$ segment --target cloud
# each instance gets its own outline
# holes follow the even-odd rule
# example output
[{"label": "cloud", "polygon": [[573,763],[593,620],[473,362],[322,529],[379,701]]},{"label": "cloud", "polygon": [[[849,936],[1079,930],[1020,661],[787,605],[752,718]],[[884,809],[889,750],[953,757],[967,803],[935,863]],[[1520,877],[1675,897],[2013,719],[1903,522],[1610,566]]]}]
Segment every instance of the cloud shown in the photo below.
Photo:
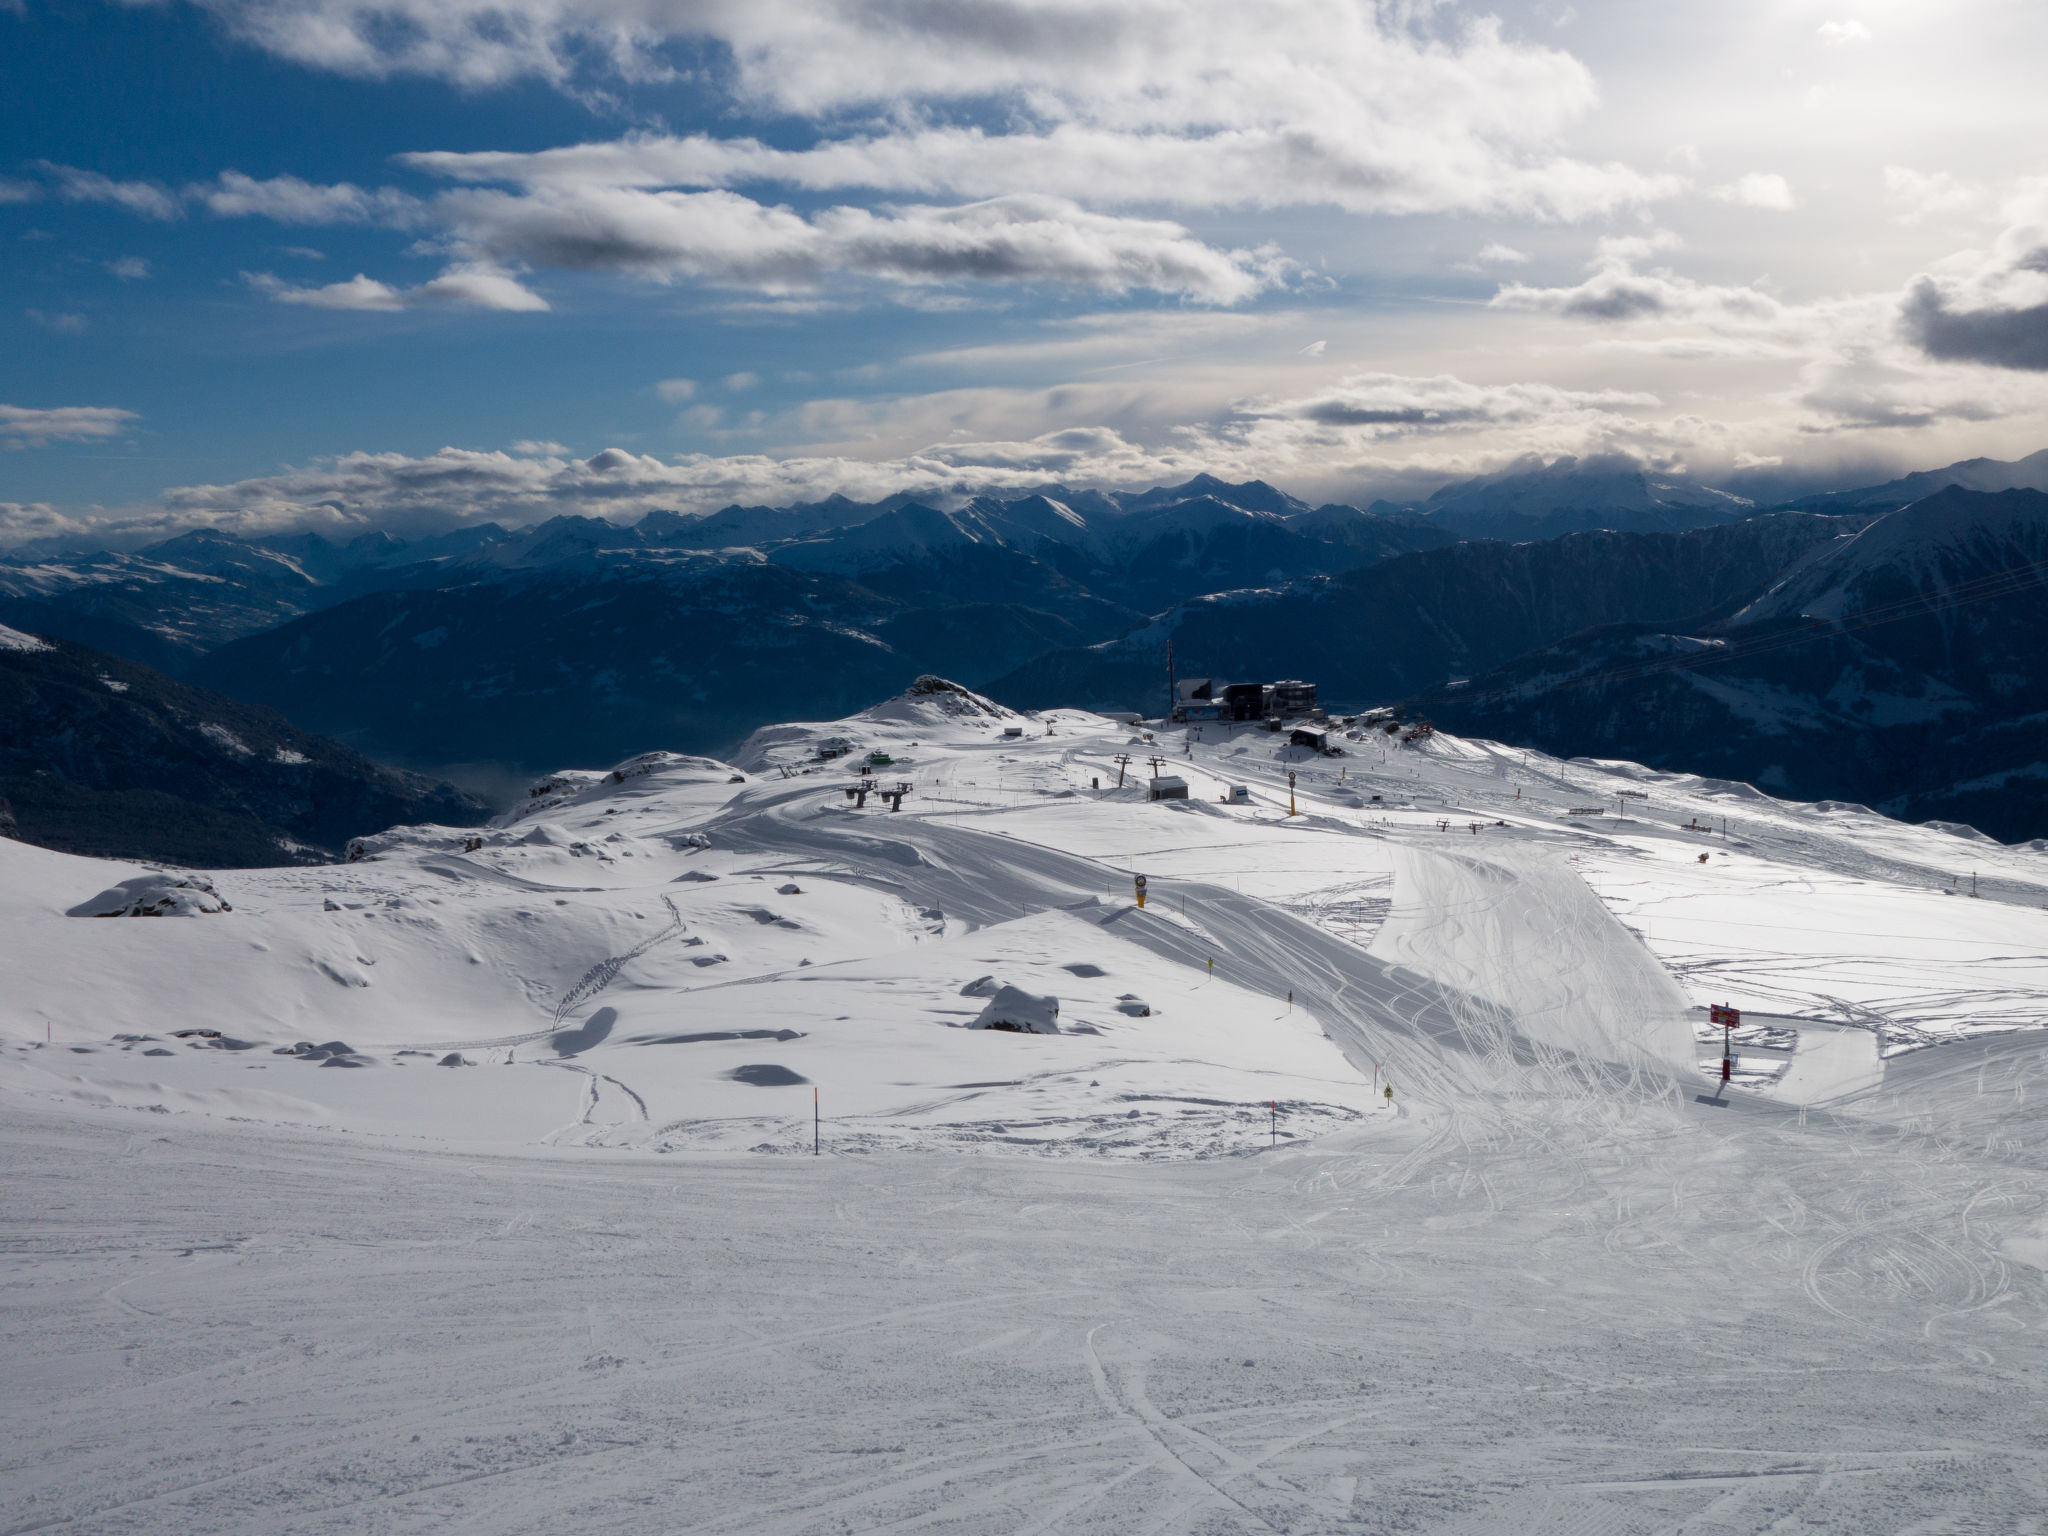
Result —
[{"label": "cloud", "polygon": [[30,307],[23,312],[32,323],[58,334],[83,335],[89,328],[89,320],[83,313],[65,312],[46,312],[38,308]]},{"label": "cloud", "polygon": [[[0,177],[0,205],[29,203],[39,201],[43,194],[41,187],[31,182]],[[6,503],[0,506],[12,506],[18,504]]]},{"label": "cloud", "polygon": [[140,257],[130,256],[120,258],[104,263],[105,269],[116,278],[125,281],[144,280],[152,275],[149,260]]},{"label": "cloud", "polygon": [[[1726,429],[1692,416],[1657,424],[1629,413],[1658,404],[1653,395],[1620,391],[1575,391],[1528,383],[1481,385],[1458,379],[1366,374],[1302,398],[1243,402],[1206,421],[1182,421],[1144,442],[1098,420],[1022,436],[983,435],[955,426],[951,436],[915,450],[866,458],[826,451],[662,457],[612,448],[586,458],[450,448],[425,456],[353,453],[233,484],[186,486],[164,492],[157,507],[125,525],[131,538],[205,526],[249,534],[311,528],[342,536],[374,527],[423,530],[488,520],[517,525],[564,513],[629,518],[657,508],[705,513],[733,503],[778,505],[839,495],[866,501],[901,492],[943,504],[986,491],[1173,483],[1203,470],[1232,478],[1259,476],[1355,496],[1360,480],[1410,484],[1496,469],[1519,456],[1618,452],[1669,464],[1701,444],[1720,446]],[[1004,414],[1000,408],[976,412],[974,398],[951,397],[939,406],[920,398],[899,402],[904,420],[973,422]],[[898,435],[881,402],[818,402],[824,423],[836,403],[853,413],[843,422],[885,438]],[[1407,453],[1410,444],[1446,443],[1442,452]]]},{"label": "cloud", "polygon": [[549,304],[505,272],[481,266],[467,265],[452,267],[439,276],[415,288],[400,289],[360,273],[350,280],[317,287],[295,286],[269,273],[243,273],[245,283],[281,303],[329,309],[391,312],[433,305],[452,305],[518,312],[547,311]]},{"label": "cloud", "polygon": [[678,377],[659,381],[654,387],[658,397],[665,402],[673,404],[688,401],[696,395],[698,385],[693,379]]},{"label": "cloud", "polygon": [[[1679,191],[1679,180],[1562,156],[1556,145],[1597,103],[1592,74],[1567,52],[1508,37],[1492,18],[1444,18],[1436,5],[1361,5],[1349,0],[965,0],[953,5],[867,0],[198,0],[243,39],[309,66],[360,76],[430,75],[476,89],[531,77],[577,92],[594,73],[637,82],[674,77],[674,44],[692,53],[692,86],[720,90],[739,111],[826,125],[884,122],[896,125],[790,149],[704,137],[626,141],[553,152],[553,164],[661,160],[646,180],[601,171],[603,183],[708,189],[769,180],[818,192],[857,188],[911,197],[974,199],[1035,192],[1091,205],[1246,206],[1331,205],[1357,212],[1494,211],[1578,219]],[[493,181],[540,174],[547,156],[437,156],[412,161]]]},{"label": "cloud", "polygon": [[1734,321],[1749,325],[1777,320],[1783,311],[1778,301],[1754,288],[1703,284],[1661,268],[1644,273],[1636,266],[1653,251],[1676,243],[1670,236],[1609,238],[1600,241],[1591,276],[1575,286],[1542,289],[1518,283],[1504,285],[1490,302],[1493,308],[1548,313],[1566,318],[1615,323],[1645,320]]},{"label": "cloud", "polygon": [[88,441],[117,437],[127,423],[139,419],[134,412],[108,407],[67,407],[36,409],[0,404],[0,447],[15,449],[40,446],[57,441]]},{"label": "cloud", "polygon": [[1208,303],[1235,304],[1284,279],[1290,267],[1275,251],[1217,251],[1174,222],[1093,213],[1061,199],[1019,195],[955,207],[908,206],[881,213],[858,207],[831,207],[808,217],[724,191],[692,193],[617,187],[547,187],[516,195],[494,189],[458,190],[435,205],[457,247],[500,262],[561,269],[602,271],[666,282],[686,278],[778,291],[812,288],[834,273],[844,273],[911,285],[966,281],[1068,284],[1113,293],[1145,288]]},{"label": "cloud", "polygon": [[193,184],[185,193],[221,217],[260,217],[291,225],[376,224],[404,228],[417,221],[421,201],[408,194],[391,189],[366,190],[349,183],[319,184],[288,175],[259,180],[229,169],[207,184]]},{"label": "cloud", "polygon": [[1325,392],[1304,398],[1242,405],[1237,413],[1245,419],[1298,421],[1329,428],[1361,428],[1382,436],[1517,424],[1593,411],[1607,412],[1656,407],[1658,397],[1643,392],[1566,390],[1545,384],[1476,385],[1450,375],[1423,378],[1370,372],[1347,377]]},{"label": "cloud", "polygon": [[1872,40],[1873,35],[1866,25],[1858,20],[1851,19],[1838,21],[1832,20],[1821,23],[1815,31],[1820,41],[1831,47],[1838,47]]},{"label": "cloud", "polygon": [[726,376],[720,380],[721,387],[729,391],[741,392],[753,389],[760,383],[760,374],[750,371],[740,371]]},{"label": "cloud", "polygon": [[24,545],[42,543],[65,543],[80,540],[102,531],[102,525],[95,519],[57,510],[50,503],[27,503],[0,501],[0,548],[17,549]]},{"label": "cloud", "polygon": [[378,527],[442,526],[488,520],[527,524],[565,511],[622,517],[662,508],[707,512],[731,503],[776,504],[840,494],[871,500],[900,490],[933,497],[960,496],[987,488],[1044,486],[1076,471],[1136,480],[1197,467],[1188,459],[1163,458],[1134,447],[1108,429],[1086,429],[1001,445],[957,443],[900,458],[870,462],[840,457],[688,456],[666,459],[613,448],[581,460],[446,448],[425,457],[355,452],[278,474],[225,485],[188,486],[167,491],[145,525],[161,532],[198,525],[247,532],[319,527],[337,531]]},{"label": "cloud", "polygon": [[137,216],[163,222],[174,221],[183,215],[177,196],[157,183],[141,181],[117,181],[97,172],[41,161],[36,166],[56,182],[58,195],[65,201],[101,203],[118,206]]},{"label": "cloud", "polygon": [[571,451],[566,445],[549,440],[520,440],[510,444],[510,451],[519,455],[539,457],[567,457]]},{"label": "cloud", "polygon": [[1947,172],[1922,173],[1903,166],[1887,165],[1883,172],[1885,201],[1896,210],[1893,216],[1898,223],[1912,224],[1935,218],[1962,216],[1975,212],[1986,199],[1982,186],[1962,181]]},{"label": "cloud", "polygon": [[1873,347],[1850,347],[1840,355],[1815,361],[1807,369],[1798,402],[1821,419],[1800,425],[1804,433],[1870,429],[1907,430],[1926,428],[1944,421],[1986,422],[2008,414],[2009,408],[1986,394],[1973,378],[1929,377],[1925,372],[1901,365]]},{"label": "cloud", "polygon": [[1988,252],[1962,252],[1908,283],[1898,306],[1898,321],[1905,335],[1927,356],[1944,361],[1977,363],[2003,369],[2048,372],[2048,179],[2025,182],[2005,208],[2008,223]]},{"label": "cloud", "polygon": [[1960,308],[1950,294],[1935,278],[1921,277],[1909,289],[1901,307],[1901,319],[1914,342],[1931,357],[1944,360],[1978,362],[1997,367],[2048,372],[2048,301],[2023,306]]},{"label": "cloud", "polygon": [[1531,259],[1528,255],[1506,244],[1496,242],[1485,245],[1477,254],[1475,260],[1483,264],[1525,264]]},{"label": "cloud", "polygon": [[1309,357],[1319,357],[1324,354],[1328,346],[1327,340],[1317,340],[1300,349],[1298,355]]},{"label": "cloud", "polygon": [[1500,145],[1454,142],[1455,123],[1438,138],[1419,117],[1415,124],[1293,125],[1281,122],[1240,126],[1064,122],[1038,130],[992,134],[979,127],[919,126],[873,136],[829,139],[804,149],[777,148],[749,138],[643,136],[531,153],[414,153],[399,158],[413,169],[461,181],[543,187],[727,188],[774,183],[807,191],[987,197],[1030,192],[1096,206],[1161,203],[1178,208],[1329,206],[1356,213],[1478,212],[1555,219],[1585,218],[1674,195],[1684,186],[1679,178],[1547,157],[1523,157]]},{"label": "cloud", "polygon": [[1783,176],[1773,173],[1749,173],[1737,178],[1734,182],[1714,188],[1710,194],[1718,200],[1756,209],[1781,212],[1790,211],[1797,206],[1791,186]]}]

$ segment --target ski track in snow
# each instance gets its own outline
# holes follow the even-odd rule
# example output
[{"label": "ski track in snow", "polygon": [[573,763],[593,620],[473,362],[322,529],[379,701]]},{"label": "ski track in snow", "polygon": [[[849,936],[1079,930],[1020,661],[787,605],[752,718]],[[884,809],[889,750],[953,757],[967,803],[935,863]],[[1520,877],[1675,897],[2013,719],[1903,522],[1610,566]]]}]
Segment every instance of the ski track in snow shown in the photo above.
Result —
[{"label": "ski track in snow", "polygon": [[[463,856],[434,830],[388,837],[365,865],[219,875],[234,915],[104,923],[60,915],[128,870],[0,843],[0,915],[21,938],[0,987],[0,1250],[5,1256],[0,1531],[331,1533],[1436,1532],[1459,1536],[2048,1530],[2048,1449],[2037,1428],[2048,1314],[2048,1030],[2048,857],[1617,765],[1567,764],[1454,739],[1329,764],[1247,732],[1169,757],[1207,799],[1160,807],[1086,791],[1130,735],[1075,711],[1021,743],[896,702],[852,721],[782,732],[743,786],[699,760],[564,788]],[[826,734],[888,748],[930,793],[900,813],[853,812],[831,767],[783,779]],[[1062,997],[1060,1036],[970,1031],[985,973]],[[1748,1008],[1739,1086],[1720,1090],[1700,1004],[1728,995]],[[365,1068],[332,1072],[273,1049],[294,1039],[346,1041]],[[808,1078],[830,1109],[813,1159]],[[1223,782],[1253,785],[1250,809],[1214,804]],[[434,1051],[477,1052],[478,1066],[436,1071]],[[1981,896],[1945,894],[1971,860]],[[1287,767],[1308,815],[1285,818]]]}]

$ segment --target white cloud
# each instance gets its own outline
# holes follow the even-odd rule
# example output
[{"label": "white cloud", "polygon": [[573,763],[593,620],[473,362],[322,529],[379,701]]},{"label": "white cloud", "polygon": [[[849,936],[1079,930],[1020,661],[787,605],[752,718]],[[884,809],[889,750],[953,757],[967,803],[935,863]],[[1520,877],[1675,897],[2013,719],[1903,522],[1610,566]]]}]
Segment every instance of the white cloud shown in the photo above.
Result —
[{"label": "white cloud", "polygon": [[1978,211],[1987,199],[1984,189],[1977,184],[1965,182],[1946,172],[1922,173],[1899,165],[1888,165],[1883,170],[1885,200],[1895,211],[1893,216],[1898,223],[1913,224],[1939,218],[1967,216]]},{"label": "white cloud", "polygon": [[406,307],[403,295],[397,289],[359,273],[352,279],[315,288],[294,286],[270,273],[243,273],[243,278],[251,287],[281,303],[321,308],[395,312]]},{"label": "white cloud", "polygon": [[167,530],[198,525],[245,531],[313,527],[337,530],[498,520],[524,524],[563,512],[629,517],[662,507],[705,512],[738,501],[756,504],[818,499],[836,493],[870,500],[901,490],[945,498],[989,487],[1045,485],[1076,471],[1134,480],[1177,470],[1192,473],[1192,461],[1146,454],[1108,430],[1050,433],[1034,441],[988,445],[957,443],[900,458],[869,462],[841,457],[689,456],[669,460],[613,448],[579,461],[447,448],[426,457],[356,452],[279,474],[225,485],[188,486],[167,491],[149,526]]},{"label": "white cloud", "polygon": [[1298,355],[1314,358],[1322,356],[1328,348],[1328,340],[1317,340],[1300,349]]},{"label": "white cloud", "polygon": [[1148,289],[1211,303],[1234,304],[1285,278],[1287,264],[1273,251],[1219,251],[1172,222],[1097,214],[1060,199],[1038,196],[1005,197],[957,207],[908,206],[881,213],[858,207],[828,208],[808,217],[724,191],[690,193],[629,188],[549,186],[518,194],[491,189],[455,190],[437,202],[435,210],[458,247],[503,262],[543,267],[605,271],[662,281],[692,278],[775,291],[807,289],[838,272],[912,285],[966,281],[1059,283],[1111,292]]},{"label": "white cloud", "polygon": [[1481,264],[1523,264],[1528,262],[1531,258],[1520,250],[1500,242],[1493,242],[1482,247],[1475,259]]},{"label": "white cloud", "polygon": [[520,312],[547,311],[549,304],[505,272],[474,265],[460,265],[415,288],[400,289],[360,273],[350,280],[317,287],[295,286],[269,273],[243,273],[243,279],[253,288],[280,303],[331,309],[390,312],[441,304]]},{"label": "white cloud", "polygon": [[39,409],[0,404],[0,447],[13,448],[37,447],[55,441],[89,441],[117,437],[128,423],[139,419],[134,412],[108,407],[64,407]]},{"label": "white cloud", "polygon": [[1477,385],[1453,376],[1417,377],[1368,372],[1348,377],[1321,393],[1303,398],[1243,404],[1237,412],[1245,420],[1292,421],[1330,429],[1358,430],[1374,436],[1396,436],[1423,432],[1462,431],[1598,412],[1653,408],[1660,403],[1655,395],[1637,391],[1575,391],[1544,384]]},{"label": "white cloud", "polygon": [[1773,173],[1747,173],[1728,184],[1716,187],[1709,193],[1716,199],[1741,206],[1770,211],[1792,211],[1797,205],[1791,186],[1783,176]]},{"label": "white cloud", "polygon": [[[1566,52],[1506,37],[1495,20],[1441,17],[1437,5],[1360,5],[1351,0],[966,0],[943,6],[888,0],[248,0],[200,0],[242,37],[307,65],[360,75],[427,74],[479,87],[532,76],[572,89],[591,66],[630,80],[665,76],[669,41],[712,44],[710,75],[742,109],[829,125],[877,119],[899,125],[792,150],[702,137],[583,146],[542,156],[423,156],[412,163],[491,180],[524,179],[580,162],[576,184],[611,184],[712,189],[750,182],[977,200],[1031,191],[1091,205],[1258,206],[1325,204],[1362,212],[1483,210],[1575,219],[1678,191],[1677,180],[1560,155],[1560,138],[1597,100],[1591,74]],[[994,133],[942,121],[956,104],[1001,100],[1008,130]],[[617,163],[635,158],[659,167],[622,175]]]},{"label": "white cloud", "polygon": [[[29,203],[40,200],[43,190],[35,183],[7,178],[0,178],[0,205]],[[17,504],[7,503],[0,506],[11,506]]]},{"label": "white cloud", "polygon": [[760,374],[750,371],[739,371],[726,376],[720,380],[721,387],[729,391],[740,392],[754,389],[760,382]]},{"label": "white cloud", "polygon": [[520,440],[510,444],[510,451],[516,454],[533,457],[567,457],[571,451],[566,445],[550,440]]},{"label": "white cloud", "polygon": [[1591,277],[1571,287],[1541,288],[1517,283],[1504,285],[1490,302],[1494,308],[1548,313],[1568,318],[1605,322],[1656,321],[1732,322],[1748,328],[1775,322],[1784,314],[1779,301],[1755,288],[1703,284],[1661,268],[1645,272],[1636,265],[1656,250],[1676,243],[1669,237],[1611,237],[1600,242]]},{"label": "white cloud", "polygon": [[261,180],[228,169],[211,183],[190,185],[185,192],[220,217],[260,217],[288,225],[375,224],[408,228],[418,215],[419,199],[392,189],[367,190],[348,183],[319,185],[288,174]]},{"label": "white cloud", "polygon": [[30,307],[23,312],[32,323],[58,334],[83,335],[89,328],[89,320],[83,313],[69,312],[47,312],[38,308]]},{"label": "white cloud", "polygon": [[105,269],[113,276],[124,281],[144,280],[151,276],[151,265],[145,258],[130,256],[120,258],[104,263]]},{"label": "white cloud", "polygon": [[15,549],[26,544],[78,540],[104,530],[98,519],[58,510],[49,503],[27,503],[0,501],[0,548]]},{"label": "white cloud", "polygon": [[1817,37],[1826,45],[1836,47],[1872,40],[1873,35],[1867,26],[1859,20],[1849,19],[1837,21],[1833,20],[1822,22],[1816,30]]},{"label": "white cloud", "polygon": [[666,403],[678,403],[687,401],[693,398],[698,388],[696,381],[688,378],[677,377],[659,381],[654,387],[658,397]]},{"label": "white cloud", "polygon": [[39,169],[56,181],[58,194],[64,201],[100,203],[121,207],[140,217],[167,222],[180,218],[182,210],[175,195],[157,183],[142,181],[118,181],[96,172],[43,161],[37,163]]}]

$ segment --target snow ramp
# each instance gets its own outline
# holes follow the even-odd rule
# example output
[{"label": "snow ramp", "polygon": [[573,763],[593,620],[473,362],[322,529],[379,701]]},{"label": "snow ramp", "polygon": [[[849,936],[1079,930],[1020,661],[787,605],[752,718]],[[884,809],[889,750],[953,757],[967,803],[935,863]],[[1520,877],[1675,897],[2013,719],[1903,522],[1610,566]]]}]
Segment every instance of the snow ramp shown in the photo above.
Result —
[{"label": "snow ramp", "polygon": [[1502,864],[1421,855],[1397,867],[1396,908],[1403,934],[1392,953],[1365,949],[1271,904],[1210,882],[1154,879],[1151,910],[1103,900],[1106,865],[1018,837],[908,817],[851,817],[814,793],[764,795],[710,824],[721,845],[766,856],[817,860],[976,927],[1058,908],[1185,966],[1192,986],[1215,970],[1240,986],[1308,1009],[1364,1078],[1392,1079],[1402,1098],[1455,1103],[1505,1093],[1663,1095],[1672,1089],[1676,1068],[1691,1070],[1684,999],[1646,950],[1611,917],[1571,869],[1535,850]]},{"label": "snow ramp", "polygon": [[1696,1070],[1688,1001],[1676,982],[1641,942],[1611,915],[1580,876],[1551,848],[1502,844],[1482,854],[1447,853],[1394,843],[1395,889],[1392,909],[1368,952],[1392,965],[1427,977],[1448,990],[1495,1005],[1539,1060],[1605,1063],[1629,1073],[1667,1077]]}]

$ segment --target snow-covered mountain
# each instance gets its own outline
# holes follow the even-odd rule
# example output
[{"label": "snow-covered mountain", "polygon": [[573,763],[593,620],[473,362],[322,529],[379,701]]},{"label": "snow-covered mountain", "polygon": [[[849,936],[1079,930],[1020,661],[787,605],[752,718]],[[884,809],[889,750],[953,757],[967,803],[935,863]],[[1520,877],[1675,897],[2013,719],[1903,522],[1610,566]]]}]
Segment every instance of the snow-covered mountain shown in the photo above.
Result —
[{"label": "snow-covered mountain", "polygon": [[1633,619],[1676,618],[1749,601],[1809,551],[1838,537],[1845,520],[1789,513],[1680,534],[1585,533],[1530,543],[1472,542],[1401,556],[1329,578],[1213,595],[1182,604],[1112,641],[1050,653],[989,684],[990,691],[1008,702],[1036,707],[1063,698],[1102,708],[1163,709],[1166,647],[1172,641],[1182,674],[1264,679],[1296,675],[1316,677],[1328,698],[1359,703],[1396,700],[1448,678],[1465,676],[1595,625]]},{"label": "snow-covered mountain", "polygon": [[1984,493],[2015,489],[2048,490],[2048,448],[2012,462],[1981,458],[1960,461],[1943,468],[1917,472],[1880,485],[1816,494],[1789,504],[1792,508],[1822,512],[1886,512],[1912,504],[1951,486]]},{"label": "snow-covered mountain", "polygon": [[1589,529],[1641,532],[1675,532],[1736,521],[1753,515],[1757,509],[1752,501],[1682,475],[1653,471],[1624,456],[1606,455],[1530,462],[1443,488],[1413,510],[1467,539],[1537,540]]},{"label": "snow-covered mountain", "polygon": [[1453,725],[1515,742],[1745,779],[1799,796],[1863,801],[1904,817],[1969,823],[2008,841],[2048,835],[2048,604],[2048,494],[2027,489],[1987,494],[1950,488],[1821,545],[1760,595],[1720,618],[1704,613],[1683,629],[1637,623],[1575,635],[1458,686],[1428,691],[1415,706]]}]

